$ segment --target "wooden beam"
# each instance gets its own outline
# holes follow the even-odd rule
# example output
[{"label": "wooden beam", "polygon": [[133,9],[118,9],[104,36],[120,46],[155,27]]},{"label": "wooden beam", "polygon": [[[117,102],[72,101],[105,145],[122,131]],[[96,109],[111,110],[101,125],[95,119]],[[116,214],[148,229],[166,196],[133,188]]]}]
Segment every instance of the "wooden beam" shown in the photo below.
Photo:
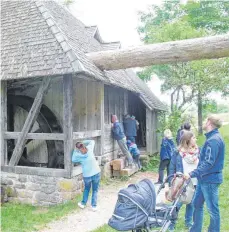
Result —
[{"label": "wooden beam", "polygon": [[28,133],[31,129],[34,124],[39,113],[40,109],[42,105],[43,99],[48,89],[51,79],[50,77],[46,77],[45,79],[44,77],[42,82],[35,98],[32,106],[27,117],[24,125],[21,132],[22,132],[20,136],[17,141],[16,145],[9,163],[9,166],[12,166],[17,165],[23,152],[26,141],[26,137]]},{"label": "wooden beam", "polygon": [[4,138],[3,134],[6,130],[7,132],[7,82],[5,81],[1,81],[0,84],[1,85],[0,88],[0,109],[0,146],[1,164],[3,165],[7,164],[7,142]]},{"label": "wooden beam", "polygon": [[[26,141],[27,139],[34,140],[54,140],[63,141],[64,139],[64,134],[62,133],[28,133],[26,137],[25,136]],[[101,136],[101,130],[96,130],[92,131],[88,131],[84,132],[85,131],[79,132],[73,132],[73,140],[78,139],[90,138],[97,137]],[[8,131],[3,133],[3,138],[6,139],[18,139],[22,132],[8,132]]]},{"label": "wooden beam", "polygon": [[148,154],[152,154],[153,150],[153,146],[152,145],[153,141],[153,137],[152,122],[152,111],[147,108],[146,109],[146,150]]},{"label": "wooden beam", "polygon": [[105,155],[104,154],[104,148],[105,140],[104,142],[105,130],[104,125],[105,121],[104,114],[104,84],[101,84],[100,89],[100,121],[99,125],[101,130],[100,147],[100,151],[99,151],[101,156]]},{"label": "wooden beam", "polygon": [[95,52],[87,54],[88,58],[98,67],[103,70],[108,70],[125,69],[135,67],[141,67],[159,64],[164,64],[178,62],[184,62],[193,60],[210,59],[226,57],[229,57],[229,33],[224,35],[220,35],[208,37],[199,38],[176,41],[134,47],[123,49],[116,50]]},{"label": "wooden beam", "polygon": [[[59,140],[63,141],[64,139],[64,134],[62,133],[28,133],[25,138],[27,141],[27,139],[34,140]],[[22,132],[5,132],[4,134],[4,138],[7,139],[17,139],[21,136]]]},{"label": "wooden beam", "polygon": [[72,163],[71,158],[73,146],[73,115],[72,111],[73,99],[73,85],[72,74],[68,74],[63,76],[63,118],[64,144],[64,166],[69,176],[70,179],[72,175]]},{"label": "wooden beam", "polygon": [[98,137],[101,136],[101,130],[95,130],[93,131],[73,132],[73,140],[88,138]]}]

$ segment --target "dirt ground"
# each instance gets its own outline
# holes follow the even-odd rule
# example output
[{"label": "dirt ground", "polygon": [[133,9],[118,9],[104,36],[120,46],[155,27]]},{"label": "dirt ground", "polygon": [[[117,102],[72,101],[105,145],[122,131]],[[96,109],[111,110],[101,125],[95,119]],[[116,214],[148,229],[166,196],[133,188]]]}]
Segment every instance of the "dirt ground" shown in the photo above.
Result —
[{"label": "dirt ground", "polygon": [[131,183],[135,183],[140,180],[146,178],[151,179],[154,183],[157,179],[157,174],[150,172],[139,172],[134,175],[127,181],[123,181],[117,180],[112,181],[107,185],[102,185],[99,191],[98,198],[98,211],[94,213],[91,209],[90,204],[84,209],[80,211],[74,212],[59,220],[51,223],[47,225],[45,229],[39,231],[41,232],[70,232],[74,231],[79,232],[86,232],[91,231],[107,223],[113,212],[116,202],[117,198],[117,194],[120,189],[126,187]]}]

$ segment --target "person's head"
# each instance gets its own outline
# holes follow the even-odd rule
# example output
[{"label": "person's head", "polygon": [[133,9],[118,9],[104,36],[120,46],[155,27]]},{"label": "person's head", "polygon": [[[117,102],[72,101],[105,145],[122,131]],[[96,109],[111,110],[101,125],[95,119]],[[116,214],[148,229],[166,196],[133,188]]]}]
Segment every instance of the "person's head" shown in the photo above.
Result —
[{"label": "person's head", "polygon": [[164,132],[164,137],[170,139],[172,138],[172,133],[170,129],[166,129]]},{"label": "person's head", "polygon": [[87,153],[87,149],[85,145],[81,142],[77,142],[75,145],[76,149],[78,149],[82,154],[86,154]]},{"label": "person's head", "polygon": [[133,119],[134,121],[135,117],[134,114],[133,116],[132,114],[131,119]]},{"label": "person's head", "polygon": [[112,123],[116,123],[114,122],[118,121],[118,119],[116,115],[112,115],[111,120]]},{"label": "person's head", "polygon": [[190,123],[186,122],[185,122],[183,126],[183,129],[189,131],[190,131],[191,127]]},{"label": "person's head", "polygon": [[222,122],[220,118],[219,119],[218,115],[212,114],[213,115],[209,115],[206,120],[203,124],[203,130],[206,130],[204,131],[209,132],[217,128],[220,128],[222,126]]},{"label": "person's head", "polygon": [[179,148],[189,149],[190,148],[197,145],[196,142],[196,137],[194,133],[190,131],[184,131],[181,137],[180,142]]},{"label": "person's head", "polygon": [[132,142],[131,140],[127,140],[127,146],[130,146]]}]

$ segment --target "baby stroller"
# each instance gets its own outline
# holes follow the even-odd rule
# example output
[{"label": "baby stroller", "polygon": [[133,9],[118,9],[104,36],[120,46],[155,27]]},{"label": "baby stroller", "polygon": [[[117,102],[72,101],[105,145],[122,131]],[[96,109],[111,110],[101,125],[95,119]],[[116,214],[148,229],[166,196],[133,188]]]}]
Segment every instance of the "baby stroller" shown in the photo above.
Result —
[{"label": "baby stroller", "polygon": [[165,187],[165,183],[173,177],[183,177],[183,173],[176,173],[175,175],[171,175],[167,177],[165,181],[161,184],[156,195],[154,184],[148,179],[144,179],[136,184],[131,184],[125,189],[120,190],[118,194],[118,198],[113,215],[109,220],[108,225],[113,228],[119,231],[146,232],[150,232],[154,228],[160,228],[157,232],[165,232],[170,227],[171,221],[177,219],[178,214],[176,206],[180,199],[182,195],[185,191],[191,180],[185,181],[179,192],[178,197],[170,204],[160,204],[156,205],[156,198],[159,194],[161,190]]}]

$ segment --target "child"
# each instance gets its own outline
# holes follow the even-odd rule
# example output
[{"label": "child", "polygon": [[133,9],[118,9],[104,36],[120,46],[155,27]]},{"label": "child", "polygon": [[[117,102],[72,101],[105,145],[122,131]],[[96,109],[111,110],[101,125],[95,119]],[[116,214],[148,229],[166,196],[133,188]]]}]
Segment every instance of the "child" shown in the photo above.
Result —
[{"label": "child", "polygon": [[134,161],[138,167],[140,169],[141,169],[140,156],[140,152],[136,144],[130,140],[127,140],[127,143],[128,149],[132,156]]},{"label": "child", "polygon": [[84,185],[83,200],[77,204],[82,209],[84,209],[87,203],[90,190],[90,189],[92,185],[92,196],[91,200],[92,210],[95,211],[97,210],[97,195],[99,187],[100,179],[100,168],[95,158],[93,150],[94,150],[95,142],[94,140],[85,140],[82,142],[77,142],[72,157],[72,162],[77,162],[81,164],[82,165],[83,177]]},{"label": "child", "polygon": [[164,173],[165,167],[167,170],[167,177],[169,174],[169,166],[171,158],[172,155],[175,150],[175,146],[173,141],[172,138],[172,134],[170,130],[168,129],[167,128],[164,132],[164,137],[162,141],[160,155],[159,175],[158,182],[154,183],[156,184],[160,184],[163,183],[164,177]]}]

